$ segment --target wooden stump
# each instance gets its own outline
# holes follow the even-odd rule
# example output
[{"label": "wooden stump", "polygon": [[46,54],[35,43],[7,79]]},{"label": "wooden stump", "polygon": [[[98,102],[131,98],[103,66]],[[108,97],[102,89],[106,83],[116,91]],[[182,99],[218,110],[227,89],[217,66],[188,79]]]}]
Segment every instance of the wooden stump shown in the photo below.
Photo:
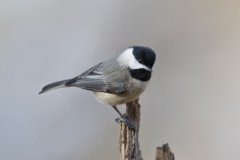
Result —
[{"label": "wooden stump", "polygon": [[134,101],[127,104],[126,105],[126,111],[125,115],[129,118],[128,119],[135,123],[136,127],[136,129],[135,130],[129,129],[126,125],[122,123],[120,127],[120,160],[142,160],[141,155],[140,147],[139,144],[138,137],[140,122],[140,104],[138,103],[138,99]]},{"label": "wooden stump", "polygon": [[156,153],[155,160],[175,160],[174,155],[171,151],[168,144],[164,144],[162,147],[157,147],[156,149]]},{"label": "wooden stump", "polygon": [[[138,99],[134,101],[126,104],[126,111],[125,115],[129,118],[128,119],[135,123],[136,127],[136,129],[134,130],[130,129],[123,123],[120,124],[120,137],[119,141],[120,145],[120,160],[143,160],[142,155],[141,157],[141,152],[138,138],[140,125],[140,104],[138,103]],[[161,147],[157,147],[156,150],[156,155],[155,160],[174,160],[174,156],[167,144],[165,144]]]}]

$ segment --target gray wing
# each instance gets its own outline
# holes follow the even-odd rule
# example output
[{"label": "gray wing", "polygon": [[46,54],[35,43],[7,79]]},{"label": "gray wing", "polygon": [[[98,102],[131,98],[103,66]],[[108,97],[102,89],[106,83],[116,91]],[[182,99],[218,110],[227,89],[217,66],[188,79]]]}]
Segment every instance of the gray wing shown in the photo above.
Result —
[{"label": "gray wing", "polygon": [[86,71],[80,75],[74,78],[69,80],[66,84],[66,86],[73,86],[89,90],[98,92],[115,93],[121,93],[126,91],[128,83],[129,78],[127,69],[122,68],[118,65],[116,65],[117,63],[112,60],[108,62],[100,63]]}]

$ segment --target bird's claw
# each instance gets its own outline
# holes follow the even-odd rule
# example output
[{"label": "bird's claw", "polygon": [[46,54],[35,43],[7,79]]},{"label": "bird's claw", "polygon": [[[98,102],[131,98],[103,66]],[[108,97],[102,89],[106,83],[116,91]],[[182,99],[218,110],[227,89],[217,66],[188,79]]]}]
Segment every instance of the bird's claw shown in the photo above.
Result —
[{"label": "bird's claw", "polygon": [[135,130],[136,128],[136,127],[135,123],[127,118],[123,117],[125,118],[119,117],[114,120],[118,123],[123,123],[129,128]]}]

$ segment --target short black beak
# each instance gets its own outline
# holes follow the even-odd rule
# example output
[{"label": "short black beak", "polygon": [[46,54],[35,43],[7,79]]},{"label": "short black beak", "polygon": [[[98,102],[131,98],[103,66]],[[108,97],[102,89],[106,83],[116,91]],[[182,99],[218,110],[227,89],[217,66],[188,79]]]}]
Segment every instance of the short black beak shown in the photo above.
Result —
[{"label": "short black beak", "polygon": [[150,72],[152,72],[152,68],[149,66],[146,67],[148,68]]}]

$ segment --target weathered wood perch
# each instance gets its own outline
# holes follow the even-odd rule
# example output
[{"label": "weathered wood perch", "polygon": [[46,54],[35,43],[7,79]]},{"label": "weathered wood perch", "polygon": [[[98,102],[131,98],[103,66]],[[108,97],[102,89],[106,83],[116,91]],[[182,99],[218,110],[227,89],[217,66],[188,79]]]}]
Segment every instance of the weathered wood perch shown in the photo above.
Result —
[{"label": "weathered wood perch", "polygon": [[[120,141],[119,139],[120,147],[120,160],[143,160],[141,153],[138,137],[139,133],[140,123],[140,104],[138,103],[138,99],[134,101],[127,104],[126,105],[126,111],[125,115],[129,118],[128,119],[134,122],[136,126],[135,130],[130,129],[123,123],[120,124]],[[170,149],[167,144],[165,144],[161,147],[157,147],[156,150],[156,155],[155,160],[174,160],[174,155],[170,150]]]},{"label": "weathered wood perch", "polygon": [[156,149],[156,153],[155,160],[175,160],[174,155],[171,151],[168,145],[169,144],[166,144],[162,145],[162,147],[157,147]]}]

